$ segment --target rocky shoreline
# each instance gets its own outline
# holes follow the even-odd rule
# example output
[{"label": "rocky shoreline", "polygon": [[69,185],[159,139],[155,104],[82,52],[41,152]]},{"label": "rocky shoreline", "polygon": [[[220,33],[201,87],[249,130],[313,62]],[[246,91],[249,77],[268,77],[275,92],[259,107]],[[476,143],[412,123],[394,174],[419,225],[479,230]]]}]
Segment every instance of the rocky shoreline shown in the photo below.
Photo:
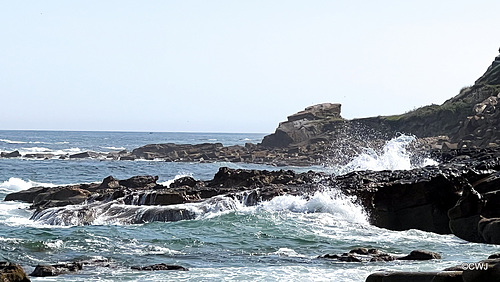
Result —
[{"label": "rocky shoreline", "polygon": [[[46,224],[69,225],[82,225],[91,224],[99,216],[104,214],[119,222],[130,224],[158,221],[173,221],[194,219],[201,213],[216,209],[224,210],[235,209],[236,203],[252,206],[282,195],[300,195],[306,198],[323,189],[333,189],[345,195],[354,197],[356,203],[362,205],[367,212],[370,223],[376,226],[394,230],[416,229],[443,234],[453,234],[469,242],[500,244],[500,171],[500,148],[485,149],[435,150],[432,155],[441,160],[439,165],[401,171],[357,171],[342,175],[333,175],[322,172],[297,173],[290,170],[267,171],[221,168],[211,180],[204,181],[185,177],[176,180],[167,187],[157,183],[158,176],[137,176],[121,180],[109,176],[100,183],[84,184],[56,187],[36,187],[6,195],[5,201],[21,201],[31,203],[32,219],[42,221]],[[364,261],[354,255],[324,255],[322,259],[334,259],[353,261]],[[366,281],[394,281],[388,277],[401,277],[395,274],[378,276],[374,274]],[[431,272],[432,277],[445,275]],[[490,261],[492,266],[497,266],[497,261]],[[454,277],[459,274],[446,272]],[[73,205],[70,210],[65,209],[69,205]],[[408,280],[413,281],[431,281],[427,280]],[[146,206],[146,210],[137,211]]]},{"label": "rocky shoreline", "polygon": [[[31,203],[31,208],[35,211],[32,218],[39,219],[47,217],[57,218],[63,222],[54,222],[50,224],[75,224],[74,219],[62,216],[66,205],[82,205],[77,224],[91,224],[95,218],[97,210],[102,213],[112,209],[114,203],[120,203],[131,207],[146,206],[170,207],[166,209],[152,210],[127,223],[138,223],[154,221],[171,221],[195,218],[195,213],[184,208],[180,204],[192,204],[201,209],[208,200],[211,204],[230,205],[234,200],[249,206],[286,194],[310,197],[317,191],[325,189],[336,189],[345,195],[355,197],[357,202],[367,211],[370,223],[376,226],[393,230],[416,229],[443,234],[453,234],[467,241],[481,243],[500,244],[500,196],[500,148],[468,149],[432,152],[435,157],[440,159],[440,165],[428,166],[411,170],[389,171],[357,171],[342,175],[335,175],[319,172],[296,173],[290,170],[281,170],[275,171],[220,168],[211,180],[204,181],[185,177],[176,180],[167,187],[157,183],[158,176],[136,176],[122,181],[109,176],[100,183],[84,184],[56,187],[36,187],[6,195],[5,201],[21,201]],[[115,215],[120,212],[113,210]]]}]

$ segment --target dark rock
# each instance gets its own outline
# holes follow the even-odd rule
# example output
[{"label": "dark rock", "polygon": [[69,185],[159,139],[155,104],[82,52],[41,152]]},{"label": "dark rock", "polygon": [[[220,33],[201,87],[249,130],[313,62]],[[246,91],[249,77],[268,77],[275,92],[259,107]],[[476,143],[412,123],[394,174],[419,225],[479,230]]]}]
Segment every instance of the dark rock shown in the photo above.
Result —
[{"label": "dark rock", "polygon": [[29,158],[44,159],[49,159],[54,157],[54,154],[47,153],[49,154],[36,153],[38,154],[28,154],[24,155],[25,158]]},{"label": "dark rock", "polygon": [[500,218],[481,218],[478,223],[478,227],[477,231],[482,237],[484,241],[485,242],[491,244],[500,244]]},{"label": "dark rock", "polygon": [[399,260],[424,260],[441,259],[441,255],[437,253],[428,251],[420,250],[413,250],[409,255],[402,257],[396,258]]},{"label": "dark rock", "polygon": [[[339,184],[348,188],[346,192],[355,194],[368,209],[371,219],[371,223],[377,226],[394,230],[401,230],[416,229],[443,234],[450,234],[449,219],[447,213],[450,208],[454,206],[459,197],[460,187],[440,171],[431,172],[421,169],[410,172],[376,172],[354,173],[338,177]],[[425,177],[415,177],[422,172]]]},{"label": "dark rock", "polygon": [[187,271],[190,269],[177,265],[169,265],[162,263],[158,264],[157,264],[146,266],[140,267],[142,266],[132,266],[131,269],[145,271],[150,271],[169,270],[174,270]]},{"label": "dark rock", "polygon": [[69,156],[70,159],[74,159],[89,158],[96,158],[100,156],[100,154],[95,152],[90,151],[86,151],[88,152],[84,152],[75,154]]},{"label": "dark rock", "polygon": [[125,180],[120,180],[119,183],[122,186],[129,188],[148,188],[156,186],[156,181],[158,180],[158,176],[154,176],[146,175],[144,176],[135,176]]},{"label": "dark rock", "polygon": [[68,263],[49,265],[37,265],[33,272],[29,275],[31,276],[38,277],[57,276],[63,274],[65,274],[78,271],[82,269],[82,264],[77,262],[71,262],[73,263]]},{"label": "dark rock", "polygon": [[77,186],[56,187],[49,189],[44,192],[37,194],[33,201],[32,208],[46,208],[70,205],[80,204],[84,202],[92,194],[88,191],[80,188],[80,186],[76,185]]},{"label": "dark rock", "polygon": [[102,182],[99,186],[98,189],[114,189],[119,187],[120,186],[119,181],[112,176],[107,176],[109,177],[104,178]]},{"label": "dark rock", "polygon": [[163,192],[159,193],[158,192],[154,194],[152,204],[155,205],[168,205],[181,204],[185,202],[186,200],[184,195],[180,193]]},{"label": "dark rock", "polygon": [[4,261],[0,262],[0,281],[5,282],[27,282],[31,281],[27,276],[23,268],[16,264],[8,262]]},{"label": "dark rock", "polygon": [[184,186],[193,187],[194,187],[201,184],[202,183],[201,181],[197,181],[193,178],[188,176],[187,176],[174,180],[174,182],[170,184],[171,189],[172,188],[176,188]]},{"label": "dark rock", "polygon": [[331,259],[347,262],[377,262],[382,261],[405,260],[422,260],[439,259],[442,257],[438,254],[433,252],[418,250],[412,251],[409,255],[402,257],[398,257],[381,252],[376,249],[358,248],[352,250],[348,253],[345,253],[341,255],[331,254],[326,254],[318,257],[318,258]]},{"label": "dark rock", "polygon": [[432,282],[463,282],[462,277],[462,271],[447,271],[445,272],[377,272],[369,275],[365,281],[368,282]]},{"label": "dark rock", "polygon": [[132,161],[137,159],[137,157],[133,155],[123,155],[118,157],[120,161],[121,160],[125,160]]},{"label": "dark rock", "polygon": [[0,155],[0,157],[7,158],[12,158],[21,157],[21,155],[17,150],[9,153],[5,152],[1,152]]},{"label": "dark rock", "polygon": [[7,194],[4,200],[7,201],[20,201],[29,203],[33,203],[34,200],[37,195],[41,193],[44,193],[51,189],[50,187],[33,187],[26,190],[24,190]]},{"label": "dark rock", "polygon": [[473,267],[469,267],[463,271],[462,277],[464,282],[475,282],[484,281],[493,282],[500,281],[500,259],[487,259],[471,265]]}]

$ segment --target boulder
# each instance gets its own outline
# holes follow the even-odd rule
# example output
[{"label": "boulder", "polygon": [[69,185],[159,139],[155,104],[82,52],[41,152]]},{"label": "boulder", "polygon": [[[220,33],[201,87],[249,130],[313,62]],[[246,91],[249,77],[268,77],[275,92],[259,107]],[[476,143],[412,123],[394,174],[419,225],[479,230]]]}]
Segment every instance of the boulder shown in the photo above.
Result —
[{"label": "boulder", "polygon": [[78,271],[82,269],[83,266],[82,263],[76,262],[70,262],[72,263],[67,263],[48,265],[37,265],[34,270],[30,275],[31,276],[36,277],[59,276],[57,275],[65,274]]},{"label": "boulder", "polygon": [[9,153],[5,152],[1,152],[0,155],[0,157],[7,158],[12,158],[21,157],[21,156],[20,152],[16,150],[16,151],[11,152]]},{"label": "boulder", "polygon": [[0,263],[0,281],[5,282],[27,282],[31,281],[27,276],[27,275],[23,269],[23,268],[18,265],[13,263],[3,261],[1,262]]},{"label": "boulder", "polygon": [[186,186],[191,187],[195,187],[198,185],[202,185],[203,182],[195,180],[194,178],[189,176],[185,176],[174,180],[170,185],[170,188],[176,188]]},{"label": "boulder", "polygon": [[402,257],[396,258],[399,260],[424,260],[441,259],[441,255],[437,253],[428,251],[420,250],[413,250],[409,255]]}]

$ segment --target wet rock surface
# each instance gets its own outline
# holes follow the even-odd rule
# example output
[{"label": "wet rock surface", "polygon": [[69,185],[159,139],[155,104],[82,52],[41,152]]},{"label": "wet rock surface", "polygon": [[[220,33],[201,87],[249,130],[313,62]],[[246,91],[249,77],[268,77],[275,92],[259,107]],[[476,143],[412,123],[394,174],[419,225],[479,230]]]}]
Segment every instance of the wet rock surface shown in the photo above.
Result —
[{"label": "wet rock surface", "polygon": [[422,260],[441,259],[441,255],[437,253],[428,251],[420,250],[414,250],[409,254],[405,256],[398,256],[389,254],[373,248],[358,248],[351,250],[347,253],[344,253],[339,255],[335,254],[327,254],[319,256],[318,258],[336,260],[344,262],[378,262],[383,261],[406,260]]}]

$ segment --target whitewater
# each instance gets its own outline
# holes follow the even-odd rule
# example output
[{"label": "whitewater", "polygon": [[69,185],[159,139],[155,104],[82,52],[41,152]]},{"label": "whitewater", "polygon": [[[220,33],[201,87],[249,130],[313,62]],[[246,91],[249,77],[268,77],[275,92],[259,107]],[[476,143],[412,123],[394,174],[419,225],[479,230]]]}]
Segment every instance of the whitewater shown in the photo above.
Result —
[{"label": "whitewater", "polygon": [[[78,206],[50,209],[34,219],[30,219],[32,212],[25,203],[0,201],[0,259],[20,263],[29,274],[37,264],[52,264],[62,262],[98,260],[107,261],[106,265],[91,265],[76,273],[47,278],[31,277],[32,281],[291,281],[364,281],[369,274],[380,270],[436,271],[466,262],[475,262],[499,250],[497,246],[469,243],[450,235],[441,235],[417,230],[391,231],[371,226],[362,208],[354,203],[354,199],[345,196],[331,187],[319,187],[318,192],[307,197],[285,195],[248,207],[243,200],[216,198],[204,202],[186,204],[175,207],[129,206],[125,214],[98,212],[93,221],[85,224],[70,214],[82,207]],[[121,161],[88,159],[78,160],[63,160],[56,157],[47,159],[0,159],[0,200],[9,193],[34,187],[99,182],[108,175],[123,179],[136,175],[159,175],[159,182],[165,185],[184,175],[205,180],[211,179],[220,167],[259,169],[292,169],[300,173],[311,169],[340,174],[356,170],[410,169],[416,167],[436,164],[436,160],[414,157],[407,147],[415,137],[402,135],[389,141],[382,149],[364,148],[362,153],[343,166],[289,167],[278,168],[264,165],[229,163],[173,163],[154,161]],[[102,152],[125,149],[129,150],[150,143],[190,143],[219,142],[228,145],[260,142],[262,134],[168,133],[112,132],[0,131],[0,151],[44,152],[56,155],[90,150]],[[357,247],[376,248],[391,254],[404,255],[415,249],[421,249],[439,252],[443,258],[435,261],[407,261],[352,263],[318,259],[319,255],[344,253]],[[131,223],[130,218],[148,210],[160,208],[183,208],[193,212],[194,219],[174,222]],[[130,266],[143,266],[157,263],[176,264],[189,268],[189,271],[143,272],[132,270]],[[123,208],[120,202],[107,203]],[[103,207],[97,206],[95,211],[105,211]]]}]

